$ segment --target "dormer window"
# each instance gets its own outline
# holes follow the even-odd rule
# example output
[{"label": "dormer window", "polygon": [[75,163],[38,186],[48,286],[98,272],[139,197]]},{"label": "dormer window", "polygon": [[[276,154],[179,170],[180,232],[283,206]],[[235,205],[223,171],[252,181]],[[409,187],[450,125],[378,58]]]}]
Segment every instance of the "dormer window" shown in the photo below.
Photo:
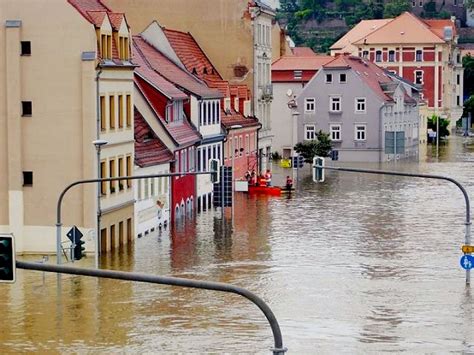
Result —
[{"label": "dormer window", "polygon": [[123,60],[128,60],[130,56],[129,55],[129,41],[128,37],[124,36],[119,36],[119,51],[120,59]]},{"label": "dormer window", "polygon": [[103,34],[101,36],[101,55],[103,59],[111,59],[112,57],[112,37],[111,35]]}]

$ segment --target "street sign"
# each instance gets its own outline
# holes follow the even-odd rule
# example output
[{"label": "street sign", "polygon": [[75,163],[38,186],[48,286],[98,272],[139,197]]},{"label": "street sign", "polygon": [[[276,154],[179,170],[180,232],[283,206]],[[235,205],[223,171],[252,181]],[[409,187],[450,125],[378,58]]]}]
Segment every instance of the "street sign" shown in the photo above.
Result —
[{"label": "street sign", "polygon": [[466,270],[470,270],[470,269],[474,268],[474,256],[470,255],[465,255],[461,257],[460,262],[461,267]]},{"label": "street sign", "polygon": [[474,246],[470,245],[463,245],[462,248],[462,252],[466,254],[473,253],[474,253]]},{"label": "street sign", "polygon": [[69,238],[72,243],[75,243],[75,239],[76,240],[80,239],[83,235],[81,231],[75,226],[74,225],[66,235]]}]

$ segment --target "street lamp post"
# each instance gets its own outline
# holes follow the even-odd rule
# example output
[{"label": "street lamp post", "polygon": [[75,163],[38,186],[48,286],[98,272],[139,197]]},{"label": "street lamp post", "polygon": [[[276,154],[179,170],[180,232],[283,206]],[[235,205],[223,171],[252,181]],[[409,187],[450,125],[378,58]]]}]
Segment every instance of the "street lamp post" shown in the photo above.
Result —
[{"label": "street lamp post", "polygon": [[[293,165],[295,159],[294,158],[296,155],[294,149],[295,145],[296,145],[298,140],[297,135],[298,130],[297,127],[298,118],[300,114],[301,113],[297,111],[297,104],[296,100],[292,100],[288,102],[288,107],[291,111],[292,121],[292,136],[291,145],[292,143],[290,158]],[[295,169],[292,164],[292,178],[295,184],[297,184],[297,178],[297,174],[295,180]],[[296,165],[296,175],[297,173],[298,165],[297,167]]]},{"label": "street lamp post", "polygon": [[[95,255],[95,267],[99,269],[99,258],[101,245],[100,234],[101,228],[100,224],[101,220],[101,182],[98,182],[97,187],[97,208],[96,241],[95,246],[96,250]],[[100,155],[101,151],[101,147],[107,144],[108,142],[104,140],[99,139],[92,142],[95,145],[97,154],[97,177],[101,179],[101,157]]]}]

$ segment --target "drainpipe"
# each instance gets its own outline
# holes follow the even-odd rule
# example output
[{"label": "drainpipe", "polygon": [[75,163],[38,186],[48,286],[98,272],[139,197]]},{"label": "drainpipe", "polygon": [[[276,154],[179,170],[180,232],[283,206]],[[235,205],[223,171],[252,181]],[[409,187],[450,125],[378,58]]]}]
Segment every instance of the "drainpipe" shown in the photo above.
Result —
[{"label": "drainpipe", "polygon": [[[95,267],[99,269],[99,259],[101,244],[100,236],[101,230],[101,182],[97,182],[97,208],[96,223],[97,227],[96,234],[96,241],[95,245],[96,249],[95,256]],[[96,75],[96,113],[97,117],[96,124],[96,141],[100,140],[101,121],[101,110],[100,99],[99,84],[100,76],[102,72],[102,68],[100,67]],[[100,168],[101,162],[100,147],[96,147],[97,152],[97,176],[101,176]]]}]

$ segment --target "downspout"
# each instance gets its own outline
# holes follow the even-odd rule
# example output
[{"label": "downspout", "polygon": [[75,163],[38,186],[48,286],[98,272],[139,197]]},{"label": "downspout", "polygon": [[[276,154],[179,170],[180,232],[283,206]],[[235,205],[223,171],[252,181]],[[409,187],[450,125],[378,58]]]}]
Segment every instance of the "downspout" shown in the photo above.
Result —
[{"label": "downspout", "polygon": [[[99,268],[99,257],[101,250],[101,235],[100,237],[101,229],[101,182],[97,182],[97,203],[96,224],[97,228],[96,231],[95,256],[95,260],[96,268]],[[100,139],[101,119],[101,108],[100,99],[99,84],[100,76],[102,72],[102,68],[99,66],[99,70],[96,75],[96,113],[97,117],[96,124],[96,139],[99,140]],[[100,147],[96,147],[97,151],[97,176],[102,178],[100,169],[101,163]]]}]

